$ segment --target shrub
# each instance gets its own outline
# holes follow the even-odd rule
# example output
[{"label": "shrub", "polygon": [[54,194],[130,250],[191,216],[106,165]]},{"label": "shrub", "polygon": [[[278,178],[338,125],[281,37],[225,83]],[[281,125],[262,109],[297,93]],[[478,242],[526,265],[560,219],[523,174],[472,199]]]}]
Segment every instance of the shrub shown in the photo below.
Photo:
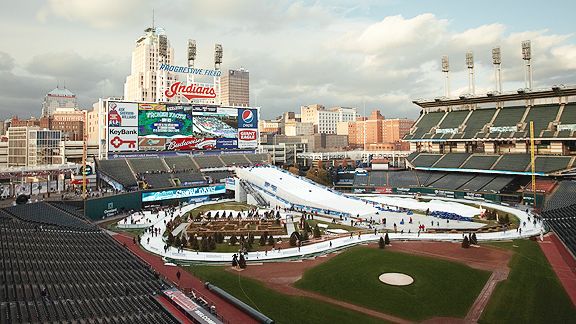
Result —
[{"label": "shrub", "polygon": [[384,241],[386,245],[390,245],[390,240],[388,234],[389,233],[386,233],[384,239]]},{"label": "shrub", "polygon": [[380,237],[379,242],[379,247],[380,249],[384,249],[385,245],[385,241],[384,241],[383,237]]},{"label": "shrub", "polygon": [[237,237],[234,235],[233,234],[230,238],[229,243],[230,241],[230,245],[235,245],[238,241]]}]

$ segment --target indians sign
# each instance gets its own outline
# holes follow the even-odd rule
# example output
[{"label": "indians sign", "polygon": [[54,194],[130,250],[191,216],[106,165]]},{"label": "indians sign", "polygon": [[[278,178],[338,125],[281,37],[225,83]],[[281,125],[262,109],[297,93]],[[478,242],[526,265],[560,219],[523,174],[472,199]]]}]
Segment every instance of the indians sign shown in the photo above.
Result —
[{"label": "indians sign", "polygon": [[165,91],[165,95],[167,98],[171,98],[177,95],[181,95],[189,100],[196,99],[207,99],[216,98],[216,92],[214,88],[215,87],[196,85],[198,84],[185,85],[180,82],[175,82]]}]

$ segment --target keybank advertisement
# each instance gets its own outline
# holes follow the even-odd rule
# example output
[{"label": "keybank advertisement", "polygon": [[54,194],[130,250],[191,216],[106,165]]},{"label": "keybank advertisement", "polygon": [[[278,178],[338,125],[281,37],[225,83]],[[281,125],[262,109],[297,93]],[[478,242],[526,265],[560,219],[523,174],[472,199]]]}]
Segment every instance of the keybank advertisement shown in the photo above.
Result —
[{"label": "keybank advertisement", "polygon": [[218,194],[222,194],[226,192],[225,184],[207,187],[199,187],[180,189],[171,190],[156,192],[142,192],[142,202],[150,202],[162,200],[175,199],[211,195]]}]

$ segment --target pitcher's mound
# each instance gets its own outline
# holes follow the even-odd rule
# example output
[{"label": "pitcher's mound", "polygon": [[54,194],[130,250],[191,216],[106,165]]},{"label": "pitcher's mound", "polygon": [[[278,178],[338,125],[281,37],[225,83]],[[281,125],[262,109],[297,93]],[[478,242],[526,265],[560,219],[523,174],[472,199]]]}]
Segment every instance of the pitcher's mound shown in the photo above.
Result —
[{"label": "pitcher's mound", "polygon": [[412,277],[405,274],[399,273],[384,273],[379,276],[379,280],[384,283],[389,285],[400,286],[404,286],[412,284],[415,281]]}]

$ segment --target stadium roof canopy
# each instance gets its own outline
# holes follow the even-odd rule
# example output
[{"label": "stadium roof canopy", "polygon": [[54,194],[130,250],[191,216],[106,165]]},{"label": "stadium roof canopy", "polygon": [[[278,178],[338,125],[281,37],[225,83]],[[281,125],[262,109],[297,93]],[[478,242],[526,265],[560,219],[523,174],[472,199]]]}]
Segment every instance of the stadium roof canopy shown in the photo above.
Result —
[{"label": "stadium roof canopy", "polygon": [[515,92],[508,92],[502,93],[494,92],[490,92],[486,94],[478,95],[474,95],[468,94],[462,95],[458,98],[453,98],[441,97],[429,99],[418,99],[411,102],[423,108],[429,108],[447,106],[451,106],[486,103],[535,99],[559,97],[572,96],[576,96],[576,85],[568,86],[561,85],[549,88],[541,89],[531,89],[523,88],[519,89]]}]

